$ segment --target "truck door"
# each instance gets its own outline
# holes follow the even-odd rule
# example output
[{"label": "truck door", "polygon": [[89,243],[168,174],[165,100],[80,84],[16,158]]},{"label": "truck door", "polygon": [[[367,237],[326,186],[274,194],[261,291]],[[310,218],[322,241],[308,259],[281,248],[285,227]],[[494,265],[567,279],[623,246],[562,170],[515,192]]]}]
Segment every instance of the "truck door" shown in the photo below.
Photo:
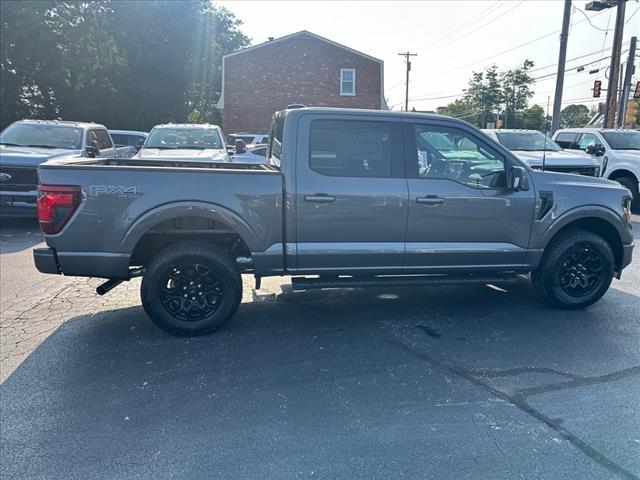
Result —
[{"label": "truck door", "polygon": [[296,242],[297,272],[359,273],[401,270],[404,251],[404,238],[406,226],[408,191],[404,172],[401,121],[367,115],[355,116],[317,114],[302,116],[299,123],[296,166],[297,190],[295,197],[297,212]]},{"label": "truck door", "polygon": [[416,272],[471,268],[497,268],[516,269],[525,263],[534,209],[534,192],[532,187],[526,191],[517,191],[507,188],[507,170],[515,161],[495,149],[481,134],[465,127],[449,126],[445,123],[412,122],[404,125],[407,159],[406,166],[410,198],[407,228],[405,270]]}]

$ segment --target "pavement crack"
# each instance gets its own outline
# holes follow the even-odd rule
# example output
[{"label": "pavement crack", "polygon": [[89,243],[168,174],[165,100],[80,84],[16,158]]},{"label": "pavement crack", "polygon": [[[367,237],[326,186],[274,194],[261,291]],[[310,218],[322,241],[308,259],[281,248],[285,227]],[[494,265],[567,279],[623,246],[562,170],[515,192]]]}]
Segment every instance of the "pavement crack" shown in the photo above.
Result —
[{"label": "pavement crack", "polygon": [[[447,363],[423,351],[417,345],[404,343],[396,337],[387,341],[430,364],[436,366],[481,388],[498,398],[510,403],[522,411],[553,430],[592,460],[618,477],[625,480],[640,480],[640,478],[599,451],[594,448],[558,422],[546,415],[529,404],[525,395],[511,395],[495,388],[478,377],[473,371]],[[633,368],[600,377],[593,377],[593,379],[578,379],[558,384],[559,385],[581,382],[585,385],[604,383],[606,377],[613,377],[605,381],[611,381],[617,374],[620,378],[640,372],[634,372],[640,367]]]},{"label": "pavement crack", "polygon": [[541,367],[524,366],[522,367],[518,367],[507,369],[488,369],[468,370],[471,374],[485,378],[497,378],[511,376],[515,376],[528,373],[536,373],[553,374],[573,379],[580,379],[583,377],[551,368]]},{"label": "pavement crack", "polygon": [[577,378],[569,381],[561,382],[550,384],[527,388],[520,390],[513,395],[516,397],[528,397],[534,395],[555,391],[586,386],[601,384],[619,380],[634,375],[640,375],[640,366],[635,366],[626,369],[599,376]]}]

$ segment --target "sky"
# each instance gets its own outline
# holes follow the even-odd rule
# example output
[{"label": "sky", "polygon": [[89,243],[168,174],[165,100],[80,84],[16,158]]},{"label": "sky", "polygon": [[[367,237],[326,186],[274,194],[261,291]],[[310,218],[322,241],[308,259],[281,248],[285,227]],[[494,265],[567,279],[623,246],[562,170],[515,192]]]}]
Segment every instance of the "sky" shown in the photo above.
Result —
[{"label": "sky", "polygon": [[[433,110],[463,96],[463,91],[473,71],[480,71],[494,63],[501,69],[517,68],[527,59],[534,61],[533,75],[537,78],[532,101],[546,108],[548,96],[553,103],[564,0],[499,0],[349,1],[274,1],[224,0],[215,2],[225,7],[243,21],[241,29],[251,40],[253,45],[302,30],[307,30],[383,60],[385,73],[384,84],[388,107],[397,110],[404,107],[405,85],[405,62],[397,53],[409,51],[418,55],[413,57],[409,91],[409,109]],[[598,100],[592,98],[593,80],[602,80],[606,89],[609,61],[613,39],[615,8],[597,12],[584,12],[587,0],[573,0],[567,56],[567,69],[562,106],[577,103],[596,105]],[[623,57],[626,62],[630,37],[640,35],[640,0],[629,0],[626,7],[626,21],[623,40]],[[636,67],[635,80],[640,80],[640,67]],[[599,69],[598,74],[588,74],[591,69]],[[585,66],[583,73],[576,70],[580,66]]]}]

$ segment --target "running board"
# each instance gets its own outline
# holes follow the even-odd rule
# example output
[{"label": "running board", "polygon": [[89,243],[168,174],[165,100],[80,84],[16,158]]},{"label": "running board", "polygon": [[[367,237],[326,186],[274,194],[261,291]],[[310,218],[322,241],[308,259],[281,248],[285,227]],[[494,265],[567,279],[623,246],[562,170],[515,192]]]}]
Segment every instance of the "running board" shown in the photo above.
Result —
[{"label": "running board", "polygon": [[517,275],[513,272],[493,274],[465,274],[447,275],[441,274],[419,275],[373,276],[369,277],[323,276],[319,278],[299,277],[292,277],[291,282],[294,291],[300,291],[312,289],[347,288],[386,287],[409,286],[437,286],[478,284],[507,283],[512,284],[517,282]]}]

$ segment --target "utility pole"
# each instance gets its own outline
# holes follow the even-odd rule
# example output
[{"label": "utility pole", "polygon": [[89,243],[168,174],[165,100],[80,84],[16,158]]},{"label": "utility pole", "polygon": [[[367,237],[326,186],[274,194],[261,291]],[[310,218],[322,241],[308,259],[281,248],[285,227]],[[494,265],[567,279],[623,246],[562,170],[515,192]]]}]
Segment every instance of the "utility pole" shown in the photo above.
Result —
[{"label": "utility pole", "polygon": [[613,128],[615,123],[617,96],[618,79],[623,35],[626,0],[595,0],[586,5],[586,10],[593,11],[598,11],[617,6],[616,19],[614,37],[609,74],[604,116],[604,128]]},{"label": "utility pole", "polygon": [[625,76],[622,90],[619,102],[618,118],[617,127],[623,127],[624,123],[625,114],[631,88],[632,78],[635,71],[635,60],[637,37],[633,36],[631,39],[629,54],[626,66]]},{"label": "utility pole", "polygon": [[562,102],[562,97],[564,85],[564,77],[568,39],[569,27],[572,3],[571,0],[565,0],[562,28],[560,39],[560,48],[558,64],[557,77],[553,108],[551,132],[553,133],[560,128],[560,117]]},{"label": "utility pole", "polygon": [[410,57],[417,56],[417,54],[408,52],[402,53],[397,54],[406,58],[406,80],[405,103],[405,111],[408,111],[408,106],[409,84],[409,73],[411,69],[411,64]]}]

